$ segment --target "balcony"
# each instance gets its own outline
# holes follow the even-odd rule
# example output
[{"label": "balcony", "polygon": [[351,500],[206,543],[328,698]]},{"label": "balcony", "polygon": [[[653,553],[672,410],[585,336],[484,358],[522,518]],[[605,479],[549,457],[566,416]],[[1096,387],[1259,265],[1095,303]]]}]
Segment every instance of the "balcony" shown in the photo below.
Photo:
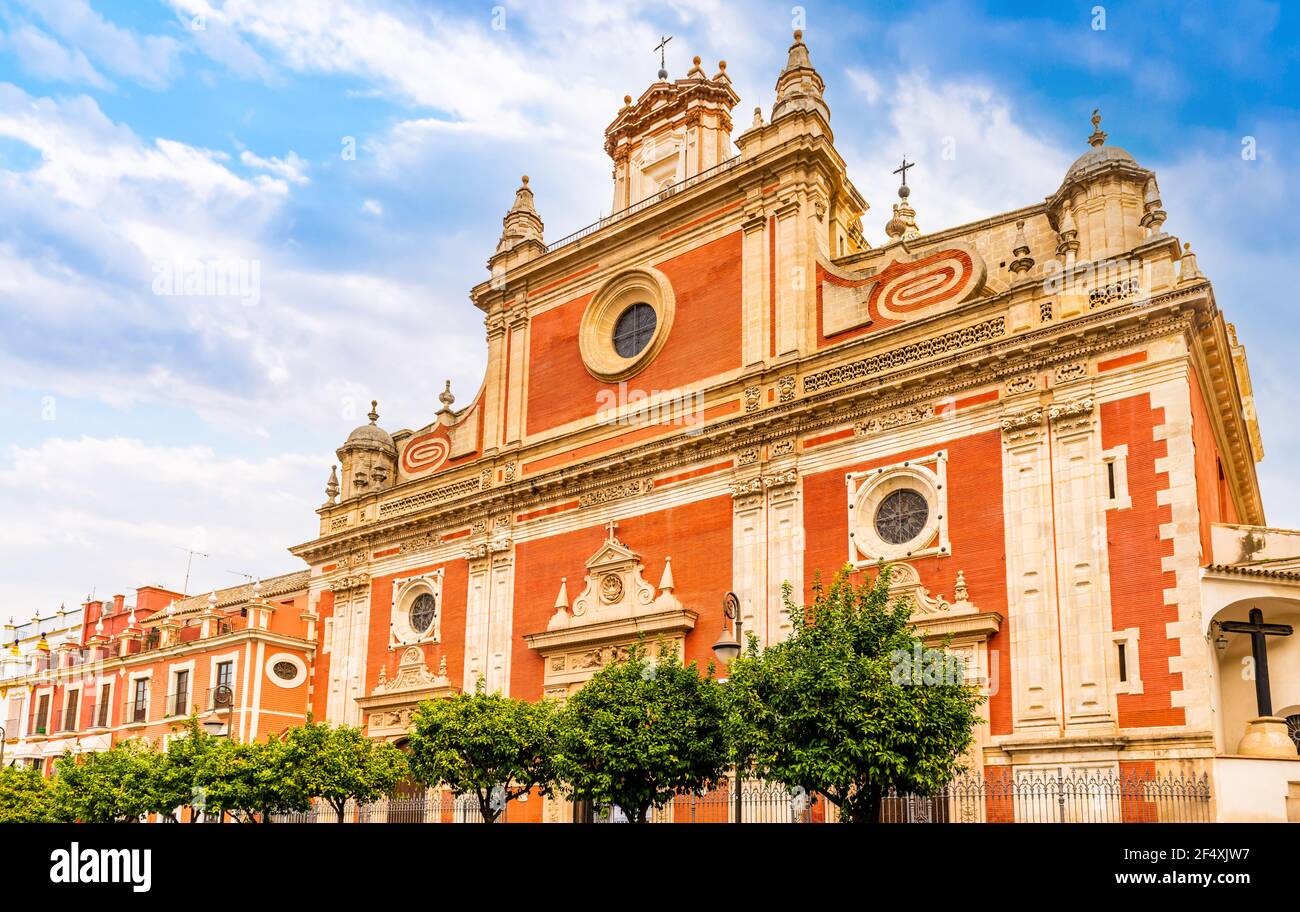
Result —
[{"label": "balcony", "polygon": [[142,700],[130,699],[124,704],[123,719],[123,723],[127,725],[145,724],[148,720],[148,698]]},{"label": "balcony", "polygon": [[88,728],[93,729],[105,729],[109,727],[111,706],[108,702],[102,701],[96,703],[92,709],[89,718]]},{"label": "balcony", "polygon": [[166,713],[168,717],[183,717],[189,714],[191,706],[188,691],[179,691],[167,695],[166,706],[167,708]]}]

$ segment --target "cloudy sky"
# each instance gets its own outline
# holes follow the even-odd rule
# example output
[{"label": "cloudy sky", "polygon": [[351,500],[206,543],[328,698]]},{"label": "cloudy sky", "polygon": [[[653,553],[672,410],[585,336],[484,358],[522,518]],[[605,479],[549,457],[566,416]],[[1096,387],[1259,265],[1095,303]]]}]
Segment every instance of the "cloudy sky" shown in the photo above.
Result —
[{"label": "cloudy sky", "polygon": [[285,547],[312,538],[333,451],[377,397],[386,428],[417,427],[431,419],[445,378],[465,405],[479,386],[484,359],[483,325],[466,292],[482,278],[520,174],[528,172],[550,238],[561,237],[609,211],[611,188],[601,134],[626,94],[638,95],[655,77],[657,37],[669,33],[668,68],[678,78],[698,53],[711,73],[723,58],[742,98],[736,123],[770,104],[792,27],[800,25],[826,83],[837,143],[868,202],[867,235],[880,240],[896,181],[890,172],[903,153],[919,163],[910,176],[920,226],[928,231],[1034,202],[1051,193],[1085,144],[1092,109],[1100,105],[1111,140],[1159,172],[1171,232],[1192,243],[1249,352],[1268,456],[1260,469],[1271,524],[1300,526],[1300,422],[1293,420],[1297,324],[1288,250],[1300,221],[1294,153],[1298,142],[1296,12],[1282,4],[1158,2],[1005,3],[917,2],[852,3],[636,2],[437,3],[414,0],[0,0],[0,616],[24,616],[150,583],[181,587],[192,548],[191,592],[296,568]]}]

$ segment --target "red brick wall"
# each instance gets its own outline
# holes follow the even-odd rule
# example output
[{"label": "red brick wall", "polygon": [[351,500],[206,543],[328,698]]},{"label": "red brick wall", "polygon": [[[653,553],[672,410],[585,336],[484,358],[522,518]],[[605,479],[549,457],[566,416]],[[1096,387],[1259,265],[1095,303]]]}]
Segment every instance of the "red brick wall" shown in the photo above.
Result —
[{"label": "red brick wall", "polygon": [[1168,638],[1165,625],[1178,619],[1178,607],[1164,604],[1164,590],[1175,586],[1175,574],[1161,570],[1162,559],[1173,554],[1173,541],[1159,539],[1159,525],[1171,522],[1171,507],[1157,503],[1157,493],[1169,488],[1168,474],[1156,471],[1156,460],[1167,455],[1166,441],[1154,439],[1154,428],[1164,422],[1163,409],[1152,409],[1149,393],[1102,404],[1101,413],[1103,449],[1128,444],[1128,482],[1132,508],[1106,511],[1106,520],[1113,629],[1139,628],[1139,661],[1144,693],[1117,695],[1120,727],[1183,725],[1184,709],[1172,706],[1171,694],[1182,687],[1181,674],[1169,672],[1169,657],[1179,654],[1178,640]]},{"label": "red brick wall", "polygon": [[333,616],[334,596],[333,591],[325,590],[320,594],[317,606],[317,633],[319,640],[319,646],[311,671],[313,675],[313,696],[311,710],[315,721],[325,721],[328,697],[330,666],[333,653],[325,652],[325,620]]},{"label": "red brick wall", "polygon": [[[652,586],[659,584],[666,556],[672,558],[676,595],[683,605],[700,613],[695,629],[687,636],[684,661],[696,660],[702,669],[712,657],[711,647],[722,627],[721,598],[732,586],[732,497],[726,495],[618,521],[617,538],[643,558],[643,576]],[[522,542],[516,546],[514,635],[510,695],[533,700],[541,698],[544,670],[541,658],[527,646],[523,635],[544,631],[553,613],[561,578],[567,578],[570,602],[584,589],[585,562],[598,550],[607,533],[602,524],[541,539]]]},{"label": "red brick wall", "polygon": [[[629,381],[629,388],[647,391],[678,389],[741,365],[741,334],[742,233],[738,231],[655,265],[668,277],[677,299],[673,327],[660,353],[646,369]],[[618,392],[618,384],[603,383],[590,375],[583,364],[578,344],[579,323],[592,295],[588,294],[538,315],[530,324],[530,368],[526,427],[529,435],[596,414],[598,407],[597,395],[602,391]]]},{"label": "red brick wall", "polygon": [[926,588],[951,599],[957,570],[964,571],[972,602],[983,612],[999,612],[1004,619],[1000,632],[990,639],[990,676],[996,675],[998,685],[988,704],[991,731],[994,735],[1011,733],[1010,626],[1016,621],[1008,612],[1002,494],[1002,448],[1000,431],[993,431],[843,466],[804,478],[804,522],[807,544],[805,552],[805,599],[811,602],[814,577],[819,570],[826,585],[847,561],[848,512],[845,474],[931,454],[940,449],[948,450],[948,497],[951,556],[930,556],[911,561]]}]

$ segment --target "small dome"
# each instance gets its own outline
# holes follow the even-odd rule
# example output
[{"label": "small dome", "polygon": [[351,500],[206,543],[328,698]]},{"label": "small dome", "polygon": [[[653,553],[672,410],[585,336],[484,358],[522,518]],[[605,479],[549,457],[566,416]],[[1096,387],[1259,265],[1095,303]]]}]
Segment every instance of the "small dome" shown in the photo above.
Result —
[{"label": "small dome", "polygon": [[350,433],[342,449],[358,448],[369,449],[378,449],[396,456],[396,448],[392,437],[376,423],[378,416],[376,409],[377,401],[372,401],[372,410],[369,414],[370,422],[355,429]]},{"label": "small dome", "polygon": [[1136,164],[1134,157],[1121,147],[1099,145],[1089,150],[1076,159],[1067,172],[1066,177],[1067,181],[1082,172],[1112,161],[1121,161]]}]

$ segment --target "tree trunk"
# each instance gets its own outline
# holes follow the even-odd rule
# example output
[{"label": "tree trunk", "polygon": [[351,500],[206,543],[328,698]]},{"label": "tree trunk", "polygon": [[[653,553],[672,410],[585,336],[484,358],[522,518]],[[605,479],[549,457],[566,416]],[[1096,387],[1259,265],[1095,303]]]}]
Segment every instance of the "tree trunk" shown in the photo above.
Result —
[{"label": "tree trunk", "polygon": [[479,796],[480,811],[483,823],[488,824],[495,823],[498,812],[492,809],[490,797],[484,797],[481,793]]}]

